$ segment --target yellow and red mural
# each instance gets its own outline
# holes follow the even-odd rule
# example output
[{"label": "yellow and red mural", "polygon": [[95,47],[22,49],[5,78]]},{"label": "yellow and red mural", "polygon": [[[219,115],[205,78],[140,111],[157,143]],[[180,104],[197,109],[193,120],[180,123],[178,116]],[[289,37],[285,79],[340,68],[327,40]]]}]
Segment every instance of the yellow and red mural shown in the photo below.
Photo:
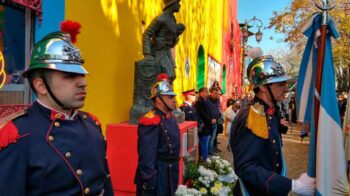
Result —
[{"label": "yellow and red mural", "polygon": [[[129,113],[133,98],[134,76],[134,62],[143,58],[142,51],[142,34],[154,17],[161,13],[164,5],[162,0],[98,0],[88,1],[66,0],[45,1],[35,0],[40,3],[39,11],[22,2],[31,2],[24,0],[14,0],[20,5],[25,5],[39,15],[37,25],[32,24],[32,17],[28,11],[20,13],[26,17],[23,33],[27,40],[22,42],[27,51],[22,60],[29,59],[32,43],[39,40],[48,33],[58,30],[60,21],[71,20],[81,23],[82,28],[76,45],[80,48],[85,61],[84,65],[91,75],[87,76],[88,84],[87,88],[88,96],[83,110],[89,111],[99,117],[105,131],[108,123],[109,144],[120,146],[114,148],[108,147],[109,161],[114,186],[118,188],[120,181],[128,188],[134,190],[133,177],[137,161],[136,145],[137,131],[137,126],[122,122],[128,121]],[[178,44],[173,51],[177,67],[176,72],[177,77],[173,84],[177,95],[178,104],[182,102],[181,92],[195,88],[208,87],[216,80],[222,87],[224,100],[234,91],[239,93],[241,84],[241,62],[240,31],[237,19],[237,0],[182,0],[180,12],[176,14],[177,22],[186,24],[186,30],[181,36]],[[196,122],[188,122],[180,124],[181,134],[185,135],[191,129],[194,133]],[[4,69],[4,57],[0,56],[0,89],[6,79],[6,73]],[[23,69],[28,66],[28,62],[21,64]],[[180,172],[183,168],[180,163]],[[31,28],[36,28],[33,32]]]},{"label": "yellow and red mural", "polygon": [[[64,20],[72,20],[80,22],[82,26],[77,45],[80,49],[85,60],[85,66],[91,74],[87,77],[88,83],[88,94],[84,110],[88,110],[100,117],[103,124],[123,122],[128,120],[129,111],[132,104],[134,80],[134,62],[143,58],[142,51],[142,35],[144,30],[155,16],[161,13],[164,5],[162,0],[97,0],[93,1],[57,0],[52,2],[37,0],[40,10],[33,9],[29,4],[25,4],[29,9],[34,10],[32,16],[37,16],[37,26],[32,24],[30,18],[26,19],[26,25],[22,32],[26,37],[26,44],[22,43],[26,48],[26,56],[21,58],[26,65],[21,65],[24,69],[28,63],[31,44],[40,39],[48,33],[58,30],[60,22]],[[177,66],[176,71],[177,78],[174,82],[174,89],[179,95],[177,99],[180,105],[182,101],[181,92],[194,88],[198,89],[204,86],[209,87],[212,76],[208,75],[210,71],[208,61],[215,58],[215,80],[219,80],[219,84],[223,87],[224,97],[229,97],[232,91],[240,91],[241,70],[240,61],[240,32],[237,20],[237,0],[194,0],[188,1],[182,0],[180,12],[176,14],[177,22],[185,24],[186,28],[173,52]],[[2,66],[0,70],[1,85],[5,80],[5,73]],[[27,0],[16,0],[17,4],[21,5]],[[31,25],[35,31],[30,30]],[[26,16],[29,14],[21,13]]]},{"label": "yellow and red mural", "polygon": [[[111,0],[89,1],[82,3],[80,1],[66,0],[65,5],[65,18],[81,22],[83,28],[77,44],[81,49],[85,59],[87,69],[93,74],[88,77],[88,97],[85,109],[93,112],[100,117],[102,122],[106,123],[127,121],[129,110],[132,104],[132,100],[134,80],[134,62],[142,58],[142,35],[143,31],[155,16],[161,13],[164,4],[162,0]],[[239,27],[237,21],[237,0],[193,0],[191,1],[181,1],[181,7],[180,12],[176,14],[177,22],[185,23],[186,29],[174,51],[177,66],[176,70],[177,78],[174,82],[174,89],[179,94],[185,90],[198,87],[197,80],[203,80],[206,87],[209,54],[221,64],[221,81],[223,68],[225,64],[227,83],[227,94],[232,91],[232,84],[240,85],[240,40]],[[199,63],[203,63],[202,70],[197,70]],[[182,101],[182,97],[178,95],[178,102]],[[203,56],[199,58],[199,54]]]}]

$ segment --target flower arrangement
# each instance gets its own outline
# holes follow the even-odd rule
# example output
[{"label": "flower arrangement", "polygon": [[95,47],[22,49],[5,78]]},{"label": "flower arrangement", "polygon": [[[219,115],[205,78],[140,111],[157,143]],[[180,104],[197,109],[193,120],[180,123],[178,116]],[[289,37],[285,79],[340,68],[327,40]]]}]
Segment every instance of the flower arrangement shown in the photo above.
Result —
[{"label": "flower arrangement", "polygon": [[191,195],[196,196],[198,195],[203,196],[210,196],[217,195],[222,196],[233,195],[232,191],[236,181],[238,179],[233,170],[230,162],[222,159],[218,156],[214,156],[199,164],[198,165],[193,162],[188,162],[186,165],[186,173],[185,177],[187,180],[186,186],[181,184],[175,194],[175,195],[180,196],[187,196]]},{"label": "flower arrangement", "polygon": [[207,160],[207,167],[212,170],[215,171],[217,171],[219,175],[226,175],[232,173],[233,169],[232,171],[231,163],[229,161],[221,159],[219,156],[213,156],[212,158]]},{"label": "flower arrangement", "polygon": [[190,196],[188,195],[195,196],[201,196],[201,193],[197,190],[193,188],[188,188],[187,186],[183,185],[179,185],[177,190],[175,194],[175,195],[180,196]]}]

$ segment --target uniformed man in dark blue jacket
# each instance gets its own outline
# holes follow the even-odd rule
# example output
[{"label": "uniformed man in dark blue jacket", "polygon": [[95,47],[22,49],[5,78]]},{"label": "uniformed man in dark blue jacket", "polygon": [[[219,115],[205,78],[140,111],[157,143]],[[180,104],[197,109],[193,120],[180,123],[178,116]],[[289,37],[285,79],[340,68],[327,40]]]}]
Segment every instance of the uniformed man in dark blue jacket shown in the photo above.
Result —
[{"label": "uniformed man in dark blue jacket", "polygon": [[252,61],[248,66],[247,73],[251,86],[255,93],[255,97],[253,101],[242,108],[237,115],[231,126],[230,141],[230,145],[232,150],[234,163],[234,169],[239,178],[239,182],[235,185],[234,195],[252,195],[287,196],[291,191],[297,194],[306,195],[313,195],[315,190],[315,179],[310,177],[305,173],[300,176],[297,180],[293,180],[286,177],[286,167],[283,154],[282,145],[281,133],[286,133],[288,128],[284,125],[284,121],[280,116],[277,102],[282,100],[285,94],[289,91],[288,86],[288,81],[292,78],[286,74],[283,67],[274,60],[272,56],[261,56]]},{"label": "uniformed man in dark blue jacket", "polygon": [[135,183],[137,186],[137,196],[165,196],[174,195],[175,191],[177,190],[179,178],[180,140],[180,131],[175,118],[172,112],[176,107],[175,93],[167,78],[158,79],[158,81],[152,88],[152,98],[154,102],[154,109],[150,111],[141,118],[138,127],[138,165],[135,178]]},{"label": "uniformed man in dark blue jacket", "polygon": [[182,93],[185,99],[183,103],[180,107],[180,108],[185,114],[185,120],[188,121],[196,121],[198,120],[198,116],[196,110],[194,106],[196,99],[196,97],[195,90],[193,89],[185,91]]},{"label": "uniformed man in dark blue jacket", "polygon": [[0,124],[0,195],[9,196],[27,196],[50,195],[61,196],[84,195],[113,195],[112,187],[106,157],[106,143],[101,132],[101,123],[91,114],[77,110],[84,105],[87,84],[84,76],[88,73],[82,65],[83,61],[78,48],[73,45],[69,34],[61,32],[55,32],[46,36],[34,46],[29,67],[22,75],[28,79],[31,86],[38,98],[29,109],[15,116],[10,116]]}]

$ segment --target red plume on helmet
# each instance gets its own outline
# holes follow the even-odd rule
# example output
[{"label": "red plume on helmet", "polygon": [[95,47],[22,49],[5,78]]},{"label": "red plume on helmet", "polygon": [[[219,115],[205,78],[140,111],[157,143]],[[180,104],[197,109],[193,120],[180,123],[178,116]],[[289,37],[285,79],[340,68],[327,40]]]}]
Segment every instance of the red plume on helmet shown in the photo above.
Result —
[{"label": "red plume on helmet", "polygon": [[164,81],[169,81],[169,76],[167,74],[163,73],[159,74],[156,81],[161,81],[166,80]]},{"label": "red plume on helmet", "polygon": [[76,43],[77,39],[77,36],[80,32],[81,24],[78,22],[73,21],[69,20],[67,20],[60,23],[60,31],[65,32],[70,34],[72,43]]}]

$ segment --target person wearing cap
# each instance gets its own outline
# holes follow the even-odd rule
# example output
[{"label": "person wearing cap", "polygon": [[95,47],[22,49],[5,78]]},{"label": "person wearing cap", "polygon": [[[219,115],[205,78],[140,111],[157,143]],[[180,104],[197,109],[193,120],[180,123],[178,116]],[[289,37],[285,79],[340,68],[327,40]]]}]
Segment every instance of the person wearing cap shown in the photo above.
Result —
[{"label": "person wearing cap", "polygon": [[151,97],[154,103],[154,109],[145,114],[139,121],[138,130],[138,165],[136,171],[134,182],[137,187],[137,196],[153,196],[174,195],[178,187],[179,175],[180,143],[180,131],[175,118],[172,112],[176,107],[176,103],[175,94],[171,85],[167,79],[158,79],[158,81],[152,86]]},{"label": "person wearing cap", "polygon": [[29,68],[22,74],[28,81],[33,91],[37,96],[37,100],[27,110],[12,116],[0,123],[0,195],[89,195],[113,195],[112,187],[106,157],[106,143],[102,134],[101,125],[98,119],[92,114],[78,110],[84,106],[86,95],[86,89],[87,83],[84,76],[88,73],[82,65],[83,60],[79,49],[73,45],[69,34],[62,32],[56,32],[48,34],[33,47]]},{"label": "person wearing cap", "polygon": [[143,36],[143,53],[145,61],[154,61],[161,66],[161,73],[165,73],[169,76],[170,84],[174,81],[176,77],[175,70],[176,67],[174,59],[172,55],[171,48],[175,47],[179,40],[179,36],[183,33],[185,29],[185,25],[180,23],[176,23],[176,19],[173,13],[179,12],[181,6],[180,4],[180,0],[163,0],[165,5],[163,9],[163,13],[153,19],[149,26],[145,30]]},{"label": "person wearing cap", "polygon": [[196,101],[196,96],[195,91],[194,89],[190,89],[192,90],[185,91],[182,93],[185,99],[183,103],[180,107],[180,108],[185,114],[185,120],[188,121],[196,121],[198,120],[198,116],[196,111],[194,105]]},{"label": "person wearing cap", "polygon": [[226,103],[226,106],[227,108],[235,103],[237,102],[235,101],[238,101],[237,93],[236,92],[232,92],[232,94],[231,98],[228,99]]},{"label": "person wearing cap", "polygon": [[305,172],[296,180],[286,178],[286,166],[283,154],[281,134],[287,132],[287,127],[283,124],[287,123],[280,116],[277,102],[281,101],[286,93],[289,91],[288,87],[288,83],[291,77],[287,75],[283,66],[275,61],[271,55],[258,57],[249,64],[247,71],[247,76],[249,80],[251,89],[254,90],[255,96],[252,102],[240,109],[231,126],[230,141],[230,145],[233,155],[234,165],[234,169],[239,178],[239,180],[234,189],[234,195],[253,195],[286,196],[291,192],[302,195],[313,195],[315,191],[315,178],[311,178]]}]

